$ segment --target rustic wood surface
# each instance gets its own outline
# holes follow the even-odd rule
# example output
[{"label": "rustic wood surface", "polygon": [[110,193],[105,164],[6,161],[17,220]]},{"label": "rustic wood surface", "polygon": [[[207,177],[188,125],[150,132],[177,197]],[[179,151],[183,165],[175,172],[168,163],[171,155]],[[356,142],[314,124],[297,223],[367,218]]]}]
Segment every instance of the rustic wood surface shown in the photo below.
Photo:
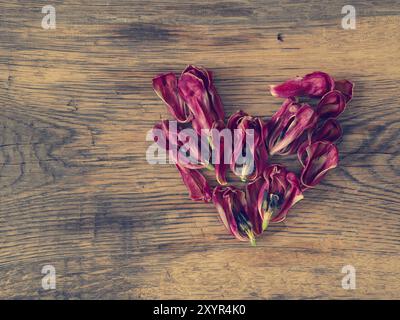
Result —
[{"label": "rustic wood surface", "polygon": [[[253,299],[400,298],[400,168],[399,136],[400,132],[400,9],[398,1],[244,1],[126,1],[12,1],[0,3],[0,299],[100,299],[194,298]],[[281,101],[270,96],[266,89],[268,85],[316,70],[323,70],[338,78],[348,78],[356,83],[355,97],[340,119],[344,128],[339,167],[331,173],[318,188],[307,192],[304,200],[297,204],[285,223],[272,226],[254,248],[234,240],[223,228],[212,205],[191,202],[175,168],[171,165],[151,166],[146,162],[147,132],[158,119],[169,117],[164,106],[151,89],[153,75],[168,71],[180,72],[189,63],[203,65],[215,72],[216,84],[228,114],[240,108],[254,115],[271,116]],[[341,7],[351,3],[357,10],[357,30],[344,30],[341,26]],[[46,263],[56,267],[57,289],[43,290],[41,269]],[[43,30],[41,7],[51,3],[56,9],[56,30]],[[344,290],[341,284],[345,264],[356,267],[356,290]],[[282,33],[283,41],[277,40],[277,33]]]}]

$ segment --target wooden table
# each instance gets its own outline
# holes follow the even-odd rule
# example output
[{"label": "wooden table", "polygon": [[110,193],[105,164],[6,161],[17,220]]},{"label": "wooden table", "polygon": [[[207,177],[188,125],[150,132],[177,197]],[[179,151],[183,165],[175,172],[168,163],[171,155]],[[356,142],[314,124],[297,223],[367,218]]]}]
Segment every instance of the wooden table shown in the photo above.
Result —
[{"label": "wooden table", "polygon": [[[399,147],[400,121],[400,9],[398,1],[351,1],[357,12],[356,30],[343,30],[341,8],[349,1],[178,1],[48,1],[56,8],[56,29],[42,29],[42,2],[13,0],[1,3],[0,22],[0,197],[0,298],[77,299],[119,298],[126,299],[167,298],[253,299],[400,298],[400,209],[400,152]],[[191,202],[176,170],[172,165],[154,166],[148,164],[145,157],[147,147],[146,134],[159,119],[169,117],[165,107],[152,90],[151,80],[154,75],[168,71],[180,72],[188,63],[202,65],[214,71],[217,86],[228,115],[240,108],[251,114],[270,117],[282,101],[270,95],[266,86],[316,70],[324,70],[339,79],[348,78],[356,83],[355,97],[340,119],[345,134],[340,145],[340,165],[315,189],[307,192],[304,200],[296,205],[285,223],[272,226],[254,248],[233,239],[223,228],[212,205]],[[356,270],[356,290],[342,289],[342,267],[351,264]],[[56,290],[42,288],[43,265],[53,265],[56,271]],[[276,40],[280,32],[284,41]]]}]

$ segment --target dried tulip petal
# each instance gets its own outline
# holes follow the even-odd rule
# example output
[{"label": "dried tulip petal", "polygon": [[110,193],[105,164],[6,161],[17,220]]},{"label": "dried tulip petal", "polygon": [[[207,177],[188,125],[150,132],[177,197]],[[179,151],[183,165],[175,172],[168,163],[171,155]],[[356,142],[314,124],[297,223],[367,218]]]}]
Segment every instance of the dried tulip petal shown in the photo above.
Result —
[{"label": "dried tulip petal", "polygon": [[300,180],[304,188],[302,189],[310,188],[316,186],[327,173],[330,170],[337,167],[339,159],[338,150],[336,146],[332,143],[328,141],[318,141],[308,145],[305,149],[299,150],[298,157],[300,162],[303,167],[301,174]]},{"label": "dried tulip petal", "polygon": [[153,88],[157,95],[163,100],[172,116],[179,122],[184,123],[190,122],[192,120],[192,116],[189,110],[186,106],[183,100],[180,96],[178,90],[178,84],[177,79],[174,73],[168,73],[157,76],[153,80]]},{"label": "dried tulip petal", "polygon": [[206,179],[199,170],[188,169],[176,163],[176,166],[181,175],[183,181],[189,191],[190,198],[194,201],[199,201],[210,202],[212,198],[212,193],[209,185],[208,184]]},{"label": "dried tulip petal", "polygon": [[270,90],[272,95],[276,97],[280,97],[284,98],[293,97],[305,96],[312,97],[320,97],[334,88],[334,82],[333,78],[329,75],[323,72],[317,72],[309,73],[303,77],[297,77],[293,79],[288,80],[282,84],[276,85],[271,86]]},{"label": "dried tulip petal", "polygon": [[335,90],[329,92],[323,96],[318,104],[316,109],[318,116],[322,119],[337,118],[344,110],[346,106],[346,99],[344,95],[339,91]]}]

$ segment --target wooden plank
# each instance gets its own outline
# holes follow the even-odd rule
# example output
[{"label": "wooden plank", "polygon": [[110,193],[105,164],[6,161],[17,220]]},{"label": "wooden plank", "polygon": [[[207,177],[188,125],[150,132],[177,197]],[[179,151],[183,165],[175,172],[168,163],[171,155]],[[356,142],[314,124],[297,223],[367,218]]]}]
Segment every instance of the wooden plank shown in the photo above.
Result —
[{"label": "wooden plank", "polygon": [[[56,30],[41,29],[41,5],[34,1],[10,1],[1,4],[0,29],[0,298],[68,299],[85,298],[233,298],[237,299],[312,298],[399,298],[400,162],[398,137],[400,132],[399,59],[400,10],[397,1],[351,1],[357,11],[357,30],[341,29],[341,9],[346,1],[200,1],[97,1],[53,1],[57,15]],[[356,83],[355,97],[341,119],[344,129],[339,168],[330,174],[318,188],[307,192],[305,199],[296,206],[285,223],[275,226],[259,240],[256,249],[238,242],[225,232],[212,205],[192,203],[173,166],[151,166],[146,161],[146,133],[158,119],[168,117],[165,107],[152,91],[151,78],[158,73],[169,71],[179,72],[189,63],[203,65],[215,72],[216,84],[228,115],[240,108],[251,114],[270,117],[281,101],[268,95],[267,86],[315,70],[323,70],[339,78],[348,78]],[[46,291],[41,287],[41,267],[47,264],[55,265],[58,289]],[[357,290],[345,290],[341,288],[342,266],[354,265],[357,271]],[[283,34],[283,42],[277,40],[277,33]]]}]

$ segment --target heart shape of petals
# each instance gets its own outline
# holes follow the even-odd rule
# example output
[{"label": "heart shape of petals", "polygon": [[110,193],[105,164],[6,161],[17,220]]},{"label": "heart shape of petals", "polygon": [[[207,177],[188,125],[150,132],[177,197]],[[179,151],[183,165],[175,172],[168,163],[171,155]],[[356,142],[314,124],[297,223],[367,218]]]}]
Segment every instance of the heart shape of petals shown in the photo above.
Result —
[{"label": "heart shape of petals", "polygon": [[[163,120],[155,125],[152,132],[155,144],[168,155],[177,168],[192,200],[213,203],[225,228],[238,240],[250,242],[254,247],[256,238],[265,232],[270,224],[282,222],[295,205],[302,199],[307,189],[316,187],[329,172],[339,165],[339,152],[336,144],[341,138],[343,131],[337,118],[346,110],[347,104],[353,99],[354,85],[350,80],[337,80],[325,72],[317,71],[290,79],[279,84],[270,86],[270,93],[275,97],[285,98],[282,105],[270,118],[266,117],[252,116],[241,110],[234,113],[226,121],[224,108],[213,82],[212,72],[203,67],[188,65],[178,77],[172,72],[159,75],[153,79],[153,89],[164,103],[175,121]],[[283,164],[270,164],[277,157],[284,157],[295,153],[301,168],[297,171],[289,171]],[[214,170],[215,184],[210,185],[202,169]],[[233,185],[227,170],[229,168],[242,181],[240,186]]]}]

